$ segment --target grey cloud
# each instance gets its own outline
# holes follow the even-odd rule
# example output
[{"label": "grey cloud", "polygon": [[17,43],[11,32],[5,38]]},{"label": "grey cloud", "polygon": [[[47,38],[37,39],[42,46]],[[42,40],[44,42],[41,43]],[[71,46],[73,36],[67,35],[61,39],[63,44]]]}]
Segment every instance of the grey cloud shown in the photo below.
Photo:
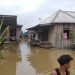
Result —
[{"label": "grey cloud", "polygon": [[[22,30],[25,31],[25,29],[29,28],[30,27],[34,26],[40,23],[40,21],[44,20],[45,18],[49,16],[56,11],[60,9],[70,11],[75,11],[75,0],[41,0],[44,2],[40,3],[39,4],[36,10],[32,12],[26,12],[22,10],[25,10],[24,5],[25,0],[16,0],[16,1],[13,6],[9,7],[3,6],[5,5],[0,4],[0,14],[7,14],[12,15],[13,14],[18,16],[17,20],[18,18],[18,24],[22,24],[23,26]],[[41,18],[41,20],[38,19]]]}]

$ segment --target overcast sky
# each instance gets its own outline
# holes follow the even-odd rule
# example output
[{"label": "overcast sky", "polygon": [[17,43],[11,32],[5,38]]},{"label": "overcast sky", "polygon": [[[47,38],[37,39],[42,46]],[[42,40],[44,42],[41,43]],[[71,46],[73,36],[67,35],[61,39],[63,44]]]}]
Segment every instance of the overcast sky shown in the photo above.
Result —
[{"label": "overcast sky", "polygon": [[[60,9],[62,10],[69,11],[75,11],[75,0],[0,0],[0,14],[5,15],[17,15],[17,19],[18,23],[19,24],[23,25],[22,30],[25,31],[25,29],[30,28],[28,27],[32,27],[40,23],[40,21],[44,20],[46,18],[52,14],[53,13]],[[39,19],[40,18],[42,19]]]}]

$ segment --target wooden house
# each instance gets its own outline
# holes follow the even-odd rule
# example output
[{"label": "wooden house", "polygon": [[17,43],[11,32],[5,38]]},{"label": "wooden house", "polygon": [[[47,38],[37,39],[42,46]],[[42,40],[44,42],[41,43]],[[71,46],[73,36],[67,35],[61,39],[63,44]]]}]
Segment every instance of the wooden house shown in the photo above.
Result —
[{"label": "wooden house", "polygon": [[71,48],[72,44],[74,44],[75,42],[73,36],[72,36],[75,32],[75,12],[69,11],[65,11],[59,10],[53,14],[43,21],[36,26],[28,29],[29,32],[32,31],[36,33],[37,33],[38,37],[39,40],[42,41],[46,41],[50,42],[53,47],[60,48]]},{"label": "wooden house", "polygon": [[[1,28],[3,28],[1,32],[0,33],[3,32],[8,26],[8,30],[7,30],[5,34],[4,32],[4,36],[5,36],[7,41],[19,41],[21,29],[22,25],[17,25],[17,16],[11,15],[0,15],[0,22],[1,22],[3,18],[3,27]],[[7,37],[6,38],[6,36],[7,36]]]}]

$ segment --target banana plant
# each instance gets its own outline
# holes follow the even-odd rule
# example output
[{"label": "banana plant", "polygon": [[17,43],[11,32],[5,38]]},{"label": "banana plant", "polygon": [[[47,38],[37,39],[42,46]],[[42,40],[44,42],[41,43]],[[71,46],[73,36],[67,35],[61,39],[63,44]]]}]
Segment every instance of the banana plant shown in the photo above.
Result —
[{"label": "banana plant", "polygon": [[2,32],[3,22],[4,18],[3,18],[0,24],[0,51],[3,46],[3,43],[5,39],[4,38],[2,34],[4,33]]},{"label": "banana plant", "polygon": [[6,38],[7,38],[9,34],[5,34],[7,33],[8,30],[9,32],[9,26],[7,26],[3,31],[3,26],[4,16],[0,24],[0,49],[3,48],[3,43],[4,43]]},{"label": "banana plant", "polygon": [[9,31],[9,26],[7,26],[3,31],[3,28],[4,16],[2,20],[0,23],[0,58],[4,58],[5,54],[5,52],[3,46],[6,38],[7,38],[9,34],[5,34]]}]

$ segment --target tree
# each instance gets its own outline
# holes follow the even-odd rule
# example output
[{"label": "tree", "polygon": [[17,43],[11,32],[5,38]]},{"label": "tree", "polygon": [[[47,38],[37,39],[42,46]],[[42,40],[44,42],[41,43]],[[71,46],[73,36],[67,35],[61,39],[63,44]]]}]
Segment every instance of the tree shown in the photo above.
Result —
[{"label": "tree", "polygon": [[70,36],[71,42],[71,48],[75,48],[75,34],[72,30],[72,32],[70,32]]}]

